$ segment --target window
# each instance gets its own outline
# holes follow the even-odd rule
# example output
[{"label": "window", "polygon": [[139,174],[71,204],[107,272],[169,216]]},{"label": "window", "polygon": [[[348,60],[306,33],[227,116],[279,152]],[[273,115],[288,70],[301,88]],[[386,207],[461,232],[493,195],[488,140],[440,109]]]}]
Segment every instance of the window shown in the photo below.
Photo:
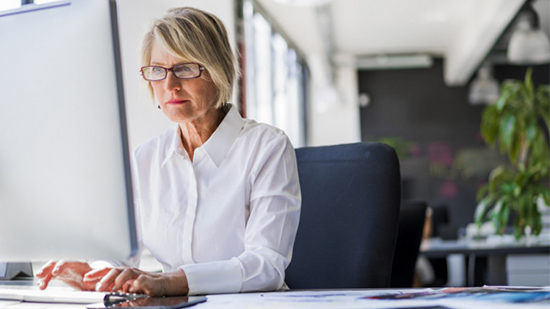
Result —
[{"label": "window", "polygon": [[4,0],[0,1],[0,11],[15,9],[21,7],[21,0]]},{"label": "window", "polygon": [[0,16],[6,16],[23,13],[46,8],[51,8],[70,4],[70,0],[0,0]]},{"label": "window", "polygon": [[277,27],[274,23],[269,20],[254,1],[245,1],[243,13],[245,38],[245,80],[246,116],[259,122],[267,123],[284,130],[295,147],[302,147],[306,145],[306,131],[307,67],[304,60],[292,43]]},{"label": "window", "polygon": [[59,0],[33,0],[35,1],[31,1],[35,4],[42,4],[54,2],[61,1]]}]

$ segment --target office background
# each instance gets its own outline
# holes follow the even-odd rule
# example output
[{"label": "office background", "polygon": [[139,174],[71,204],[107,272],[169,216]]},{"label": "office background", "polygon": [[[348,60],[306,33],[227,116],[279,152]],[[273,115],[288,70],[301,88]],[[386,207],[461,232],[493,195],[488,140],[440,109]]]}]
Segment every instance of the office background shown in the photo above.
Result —
[{"label": "office background", "polygon": [[[117,0],[118,8],[125,89],[131,149],[162,132],[171,125],[151,101],[139,75],[139,48],[142,36],[153,18],[162,16],[167,9],[176,6],[192,6],[214,13],[222,19],[226,25],[235,50],[240,53],[245,74],[242,83],[235,91],[235,103],[246,116],[283,127],[296,147],[383,140],[403,148],[401,154],[401,170],[403,178],[403,199],[422,199],[432,206],[440,204],[449,206],[451,223],[458,228],[472,222],[477,188],[485,182],[491,168],[507,160],[484,144],[479,133],[479,126],[484,105],[472,105],[468,100],[469,88],[484,57],[497,60],[492,67],[494,77],[500,82],[508,78],[523,79],[528,66],[511,64],[502,60],[502,36],[492,51],[464,63],[471,68],[471,74],[461,83],[449,82],[448,63],[454,54],[452,48],[460,50],[460,45],[432,55],[430,64],[420,67],[366,68],[356,62],[358,56],[338,49],[336,45],[324,46],[323,25],[315,24],[317,32],[308,33],[311,27],[307,22],[328,13],[312,7],[302,6],[287,6],[276,0]],[[465,15],[470,12],[473,20],[483,16],[508,15],[507,23],[499,20],[498,28],[503,33],[521,6],[528,2],[521,0],[490,0],[483,5],[465,1],[460,14]],[[535,85],[549,84],[550,69],[547,64],[533,65]],[[550,0],[536,0],[535,4],[541,15],[541,25],[548,35]],[[403,6],[396,6],[395,15],[404,15]],[[374,32],[377,24],[362,30],[367,34]],[[252,32],[255,47],[246,46]],[[468,29],[483,25],[480,20],[469,25]],[[335,0],[334,2],[353,4],[353,0]],[[428,5],[430,1],[418,1],[418,5]],[[483,10],[486,6],[503,11]],[[488,43],[481,40],[479,44],[481,48]],[[392,12],[379,12],[382,17]],[[288,64],[288,72],[280,70]],[[314,40],[306,40],[305,36],[312,36]],[[369,11],[371,18],[378,13]],[[339,37],[334,38],[333,45],[339,41]],[[251,76],[256,84],[249,83]],[[426,7],[427,12],[436,9]],[[435,22],[443,18],[435,16]],[[463,37],[471,32],[465,31]]]},{"label": "office background", "polygon": [[[485,183],[491,170],[501,164],[506,163],[508,159],[497,150],[486,145],[480,134],[481,115],[485,105],[474,105],[468,102],[468,92],[471,81],[465,86],[448,87],[443,81],[443,63],[441,59],[437,59],[432,67],[425,69],[359,71],[359,91],[369,94],[371,101],[370,105],[360,108],[362,141],[366,141],[397,138],[401,139],[397,145],[405,148],[401,158],[401,170],[403,181],[403,198],[425,200],[432,206],[445,205],[449,208],[451,223],[457,227],[463,227],[472,222],[476,203],[476,193],[478,188]],[[494,66],[494,76],[500,82],[509,79],[523,80],[527,67],[505,64]],[[549,65],[544,65],[532,66],[535,85],[549,84]]]},{"label": "office background", "polygon": [[[506,79],[523,79],[528,66],[511,64],[503,60],[515,16],[526,1],[509,3],[515,10],[500,8],[503,2],[495,1],[486,4],[490,9],[477,3],[460,4],[460,14],[470,13],[473,19],[486,15],[499,24],[501,33],[494,33],[494,46],[482,46],[488,42],[474,42],[487,50],[485,55],[471,54],[474,65],[471,75],[461,83],[448,81],[450,58],[457,58],[452,49],[462,49],[452,41],[448,50],[432,57],[431,64],[415,67],[382,69],[366,67],[360,63],[362,55],[354,55],[323,44],[323,25],[316,23],[310,24],[325,14],[314,7],[286,5],[274,0],[189,0],[184,2],[173,0],[150,1],[146,0],[118,0],[125,88],[127,100],[131,148],[163,131],[171,125],[151,101],[137,73],[140,41],[152,18],[161,16],[168,8],[181,5],[197,7],[214,13],[225,22],[235,50],[239,52],[245,73],[239,89],[235,89],[234,102],[246,116],[281,127],[286,131],[295,147],[312,146],[382,140],[397,146],[408,146],[400,159],[403,179],[403,198],[408,199],[422,199],[432,206],[442,205],[448,207],[451,224],[458,229],[472,222],[476,203],[475,196],[478,188],[485,183],[490,170],[507,159],[484,144],[479,132],[479,126],[484,105],[474,105],[468,102],[468,91],[484,58],[493,61],[493,76],[500,82]],[[539,13],[541,26],[548,35],[550,0],[539,0],[534,2]],[[535,84],[548,84],[550,75],[548,64],[533,65]],[[463,26],[467,28],[456,35],[480,37],[470,28],[492,27],[477,21],[465,20]],[[305,84],[296,86],[290,77],[293,70],[298,71]],[[510,16],[507,22],[501,21],[497,9]],[[352,1],[334,1],[334,5],[353,5]],[[301,87],[302,93],[288,94],[294,87]],[[397,6],[395,15],[402,16],[404,8]],[[372,35],[373,29],[364,29],[365,35]],[[437,12],[437,8],[426,8],[426,12]],[[379,15],[390,16],[390,12],[380,12]],[[341,39],[333,37],[333,45]],[[430,1],[423,1],[420,5],[427,5]],[[287,67],[282,75],[280,67]],[[339,20],[333,16],[332,24]],[[434,35],[428,31],[425,36]],[[465,65],[473,66],[466,60]]]}]

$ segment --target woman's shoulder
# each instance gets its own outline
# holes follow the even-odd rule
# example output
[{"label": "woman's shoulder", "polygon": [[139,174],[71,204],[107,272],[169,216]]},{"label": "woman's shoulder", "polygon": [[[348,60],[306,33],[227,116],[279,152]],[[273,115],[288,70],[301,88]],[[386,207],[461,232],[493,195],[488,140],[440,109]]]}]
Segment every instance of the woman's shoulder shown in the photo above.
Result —
[{"label": "woman's shoulder", "polygon": [[288,137],[283,130],[272,125],[264,123],[260,123],[250,119],[244,119],[244,123],[243,128],[240,135],[248,140],[252,140],[265,143],[285,143],[289,141]]}]

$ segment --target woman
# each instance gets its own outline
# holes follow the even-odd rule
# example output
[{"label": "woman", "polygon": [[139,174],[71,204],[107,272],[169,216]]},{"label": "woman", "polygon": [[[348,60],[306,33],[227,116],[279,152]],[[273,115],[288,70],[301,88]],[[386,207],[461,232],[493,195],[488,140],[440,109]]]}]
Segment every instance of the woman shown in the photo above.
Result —
[{"label": "woman", "polygon": [[301,198],[294,150],[285,134],[276,128],[241,118],[235,107],[228,104],[237,72],[236,60],[232,52],[224,25],[216,16],[194,8],[171,9],[164,18],[155,21],[143,40],[141,73],[160,109],[175,125],[163,134],[139,146],[134,152],[132,169],[137,218],[141,245],[149,249],[163,266],[164,272],[160,274],[144,272],[136,268],[138,258],[127,261],[122,266],[93,270],[88,263],[59,261],[46,264],[37,275],[40,288],[45,289],[51,279],[59,279],[76,288],[87,290],[145,293],[151,296],[222,293],[264,290],[276,290],[284,287],[284,272],[290,261],[299,218]]}]

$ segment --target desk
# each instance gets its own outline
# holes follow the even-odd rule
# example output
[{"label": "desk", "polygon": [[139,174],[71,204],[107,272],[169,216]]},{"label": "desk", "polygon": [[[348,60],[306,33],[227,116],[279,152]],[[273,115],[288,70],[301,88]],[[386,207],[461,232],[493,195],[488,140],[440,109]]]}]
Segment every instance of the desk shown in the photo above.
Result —
[{"label": "desk", "polygon": [[550,242],[539,242],[528,244],[519,242],[503,243],[495,242],[458,240],[454,241],[444,241],[440,239],[430,239],[423,241],[420,250],[420,254],[428,258],[433,258],[446,257],[451,254],[461,254],[468,258],[467,281],[468,286],[474,286],[475,261],[477,256],[488,257],[489,271],[493,274],[492,279],[499,282],[489,282],[492,284],[507,284],[506,279],[501,277],[506,275],[506,257],[510,255],[541,254],[550,254]]},{"label": "desk", "polygon": [[[253,308],[274,309],[313,308],[317,309],[330,308],[377,308],[381,309],[388,308],[424,308],[434,306],[442,306],[445,308],[464,309],[548,309],[550,302],[546,300],[541,302],[519,303],[504,302],[500,300],[482,300],[478,299],[453,297],[434,299],[408,299],[390,300],[364,299],[368,297],[389,294],[398,294],[418,292],[432,293],[434,291],[438,292],[441,290],[423,289],[355,289],[351,290],[322,290],[254,293],[207,295],[208,300],[204,303],[198,304],[189,308],[204,309],[230,309]],[[39,308],[84,309],[86,305],[23,303],[0,301],[0,308],[18,309],[25,308]],[[550,291],[546,289],[544,298],[549,298]]]}]

